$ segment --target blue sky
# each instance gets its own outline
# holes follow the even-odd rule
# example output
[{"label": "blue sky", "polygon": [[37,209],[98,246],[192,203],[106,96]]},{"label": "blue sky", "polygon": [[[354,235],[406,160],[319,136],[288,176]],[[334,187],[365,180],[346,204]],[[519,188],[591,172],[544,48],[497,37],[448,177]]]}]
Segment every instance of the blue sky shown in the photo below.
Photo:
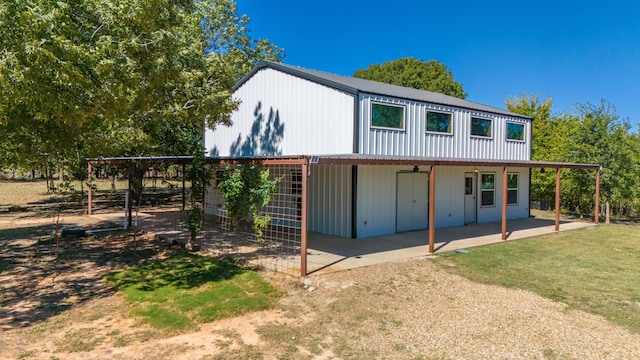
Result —
[{"label": "blue sky", "polygon": [[505,98],[527,94],[537,94],[542,98],[551,97],[554,101],[554,112],[573,112],[573,104],[590,102],[597,105],[604,98],[614,105],[620,118],[629,120],[636,132],[640,123],[640,3],[633,1],[490,1],[410,1],[406,0],[378,1],[237,0],[238,11],[252,18],[250,26],[252,37],[268,39],[285,50],[285,63],[328,72],[351,76],[355,70],[403,57],[440,61],[451,69],[456,80],[462,83],[469,100],[505,109]]}]

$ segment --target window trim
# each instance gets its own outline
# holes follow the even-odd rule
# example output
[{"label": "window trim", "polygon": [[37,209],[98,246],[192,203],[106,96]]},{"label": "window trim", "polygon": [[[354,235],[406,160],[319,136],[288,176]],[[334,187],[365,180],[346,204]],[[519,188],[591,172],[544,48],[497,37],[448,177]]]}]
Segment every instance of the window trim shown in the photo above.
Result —
[{"label": "window trim", "polygon": [[[371,129],[378,129],[385,130],[398,131],[403,132],[406,128],[406,115],[407,117],[406,105],[402,104],[397,104],[380,101],[370,101],[369,121]],[[381,126],[377,126],[373,124],[373,105],[375,104],[392,107],[402,108],[403,114],[402,128],[388,127]]]},{"label": "window trim", "polygon": [[[518,206],[519,204],[519,173],[517,172],[510,173],[512,172],[508,173],[507,182],[507,205],[510,206]],[[509,191],[513,191],[515,190],[516,192],[516,202],[514,203],[509,203],[509,197],[508,195]],[[516,187],[514,188],[510,188],[509,185],[509,176],[513,176],[514,174],[516,177]]]},{"label": "window trim", "polygon": [[[513,121],[506,121],[505,126],[505,137],[506,141],[515,142],[522,142],[520,143],[526,142],[526,127],[524,123],[521,123]],[[512,139],[508,137],[508,130],[509,124],[514,124],[522,126],[522,135],[523,139],[522,140],[518,139]]]},{"label": "window trim", "polygon": [[[454,122],[453,120],[454,116],[454,112],[435,110],[427,109],[426,111],[425,122],[425,133],[429,134],[442,135],[453,136],[454,132]],[[445,114],[450,115],[450,129],[452,129],[448,132],[446,132],[432,131],[428,130],[428,114],[430,113],[434,113]]]},{"label": "window trim", "polygon": [[[471,116],[470,119],[469,125],[470,125],[469,129],[469,133],[471,138],[486,139],[493,139],[494,135],[493,126],[494,119],[492,118],[475,116]],[[473,126],[472,124],[474,119],[482,120],[486,120],[491,122],[491,136],[476,135],[471,133]]]},{"label": "window trim", "polygon": [[[496,173],[494,172],[481,172],[480,175],[480,179],[479,184],[480,192],[479,197],[480,195],[480,207],[483,208],[487,208],[496,207]],[[493,175],[493,188],[491,189],[483,189],[483,175]],[[484,205],[482,204],[483,196],[482,197],[484,191],[488,192],[489,191],[493,192],[493,204],[489,205]]]}]

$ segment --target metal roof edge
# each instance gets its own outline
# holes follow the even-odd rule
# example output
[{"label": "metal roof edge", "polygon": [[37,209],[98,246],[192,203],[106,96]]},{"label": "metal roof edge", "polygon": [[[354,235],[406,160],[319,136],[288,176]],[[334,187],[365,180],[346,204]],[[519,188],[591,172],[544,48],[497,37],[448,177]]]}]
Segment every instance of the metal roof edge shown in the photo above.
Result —
[{"label": "metal roof edge", "polygon": [[[260,60],[256,66],[246,75],[238,81],[232,89],[234,92],[245,83],[259,71],[265,68],[269,68],[344,92],[357,97],[361,93],[369,94],[421,102],[481,112],[497,115],[525,119],[533,121],[532,117],[516,113],[506,110],[472,101],[453,97],[457,100],[467,103],[469,105],[451,103],[434,100],[426,100],[416,96],[396,95],[386,92],[378,92],[360,87],[351,86],[313,73],[324,73],[323,71],[308,69],[296,66],[265,60]],[[429,91],[405,87],[342,75],[326,73],[328,77],[334,76],[343,77],[347,79],[355,79],[379,84],[389,88],[408,89],[419,91],[425,93],[433,93]],[[438,96],[450,96],[445,94],[434,93]]]},{"label": "metal roof edge", "polygon": [[254,75],[259,71],[265,68],[270,68],[313,82],[353,95],[357,95],[360,89],[337,82],[329,80],[320,76],[314,75],[304,71],[305,69],[293,66],[266,60],[260,60],[256,66],[246,75],[241,79],[238,82],[232,89],[234,92],[250,79]]}]

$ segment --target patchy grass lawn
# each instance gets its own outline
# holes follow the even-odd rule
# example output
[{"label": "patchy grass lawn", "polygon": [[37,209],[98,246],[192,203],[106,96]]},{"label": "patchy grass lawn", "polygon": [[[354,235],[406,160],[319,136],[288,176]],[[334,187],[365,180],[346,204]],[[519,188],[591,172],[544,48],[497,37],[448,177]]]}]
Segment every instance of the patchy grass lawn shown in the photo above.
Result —
[{"label": "patchy grass lawn", "polygon": [[178,252],[169,258],[146,265],[136,266],[124,271],[111,272],[106,279],[117,288],[133,306],[131,314],[150,326],[172,333],[177,333],[197,329],[197,323],[203,323],[256,311],[272,308],[283,293],[264,280],[254,271],[242,269],[233,264],[184,252]]},{"label": "patchy grass lawn", "polygon": [[550,299],[568,304],[572,308],[579,309],[603,316],[612,322],[623,326],[640,334],[640,226],[602,225],[595,228],[565,232],[529,240],[512,242],[473,249],[471,253],[438,258],[437,262],[450,272],[464,276],[474,281],[528,290]]}]

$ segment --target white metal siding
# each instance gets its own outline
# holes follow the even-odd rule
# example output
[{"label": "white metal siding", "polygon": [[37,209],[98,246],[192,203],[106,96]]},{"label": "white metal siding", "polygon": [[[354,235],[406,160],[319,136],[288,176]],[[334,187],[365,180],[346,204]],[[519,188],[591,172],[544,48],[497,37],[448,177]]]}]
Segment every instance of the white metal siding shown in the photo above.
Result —
[{"label": "white metal siding", "polygon": [[[411,171],[412,167],[390,166],[359,166],[357,178],[357,238],[394,234],[396,227],[396,200],[397,172],[402,171]],[[489,207],[480,207],[480,200],[477,204],[477,215],[478,223],[501,221],[502,181],[502,168],[484,168],[437,166],[436,171],[435,227],[440,228],[464,225],[464,200],[465,196],[464,183],[465,173],[477,170],[479,175],[483,172],[491,172],[496,174],[495,206]],[[528,217],[529,177],[527,168],[509,168],[508,173],[519,173],[519,184],[518,205],[508,205],[507,210],[507,219],[513,219],[524,218]],[[476,183],[478,200],[480,195],[480,175]],[[420,171],[429,171],[427,167],[420,167]]]},{"label": "white metal siding", "polygon": [[352,181],[351,166],[325,165],[311,165],[311,172],[308,184],[309,188],[308,225],[308,230],[343,237],[351,237],[351,217]]},{"label": "white metal siding", "polygon": [[[402,156],[413,156],[493,160],[530,160],[530,145],[531,121],[499,115],[477,112],[469,110],[410,101],[363,94],[359,99],[359,152],[363,154]],[[405,106],[405,130],[380,129],[372,128],[370,110],[372,101]],[[426,132],[426,114],[428,110],[453,113],[452,122],[453,134],[435,134]],[[471,117],[493,119],[492,132],[493,137],[489,139],[470,137],[470,125]],[[525,141],[506,141],[506,125],[507,121],[525,124]]]},{"label": "white metal siding", "polygon": [[234,92],[233,98],[242,101],[238,108],[232,115],[233,125],[229,127],[219,126],[214,130],[209,129],[205,130],[205,146],[211,156],[303,155],[308,154],[340,154],[353,153],[354,120],[354,99],[351,95],[272,69],[266,68],[261,70]]},{"label": "white metal siding", "polygon": [[357,237],[359,238],[391,234],[395,233],[396,227],[396,184],[397,172],[402,171],[411,171],[413,167],[389,166],[358,166],[357,175],[357,208],[356,212],[357,220]]},{"label": "white metal siding", "polygon": [[465,171],[465,167],[447,167],[441,166],[436,168],[436,182],[435,191],[436,189],[435,200],[435,228],[441,228],[455,226],[460,226],[464,225],[464,205],[465,193],[464,189]]}]

